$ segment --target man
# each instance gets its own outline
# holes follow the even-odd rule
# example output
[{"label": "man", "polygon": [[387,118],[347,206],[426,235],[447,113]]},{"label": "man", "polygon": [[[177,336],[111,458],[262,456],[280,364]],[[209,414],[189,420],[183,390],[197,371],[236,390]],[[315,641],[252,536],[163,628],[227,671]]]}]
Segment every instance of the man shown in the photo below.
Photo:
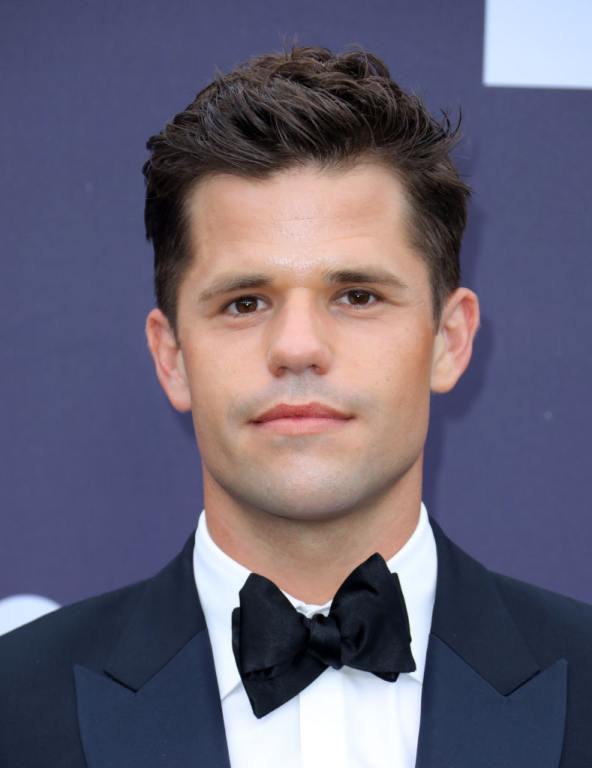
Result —
[{"label": "man", "polygon": [[148,143],[146,227],[154,246],[157,306],[146,319],[147,339],[160,383],[176,410],[191,411],[202,462],[204,502],[197,529],[177,558],[152,579],[60,610],[1,639],[0,765],[4,766],[198,766],[210,768],[342,766],[580,768],[592,765],[592,608],[488,571],[456,547],[430,518],[421,500],[423,450],[427,432],[430,392],[449,392],[467,367],[479,321],[478,298],[461,284],[458,258],[469,192],[448,157],[458,132],[430,117],[418,99],[401,91],[378,58],[360,51],[337,56],[322,48],[295,48],[288,54],[262,56],[217,79]]}]

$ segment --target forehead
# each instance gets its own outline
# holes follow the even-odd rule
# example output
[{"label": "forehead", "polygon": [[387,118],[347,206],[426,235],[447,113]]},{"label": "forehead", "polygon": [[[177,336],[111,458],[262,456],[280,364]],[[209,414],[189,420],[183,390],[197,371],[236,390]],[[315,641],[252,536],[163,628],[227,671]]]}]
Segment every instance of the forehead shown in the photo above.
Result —
[{"label": "forehead", "polygon": [[303,279],[326,270],[361,266],[368,260],[376,267],[395,267],[403,280],[423,284],[427,281],[426,265],[409,243],[409,209],[403,186],[393,170],[374,163],[361,163],[346,170],[325,170],[311,165],[280,171],[262,180],[226,174],[216,174],[201,180],[186,200],[191,260],[184,282],[207,281],[222,273],[237,269],[274,271],[278,278]]},{"label": "forehead", "polygon": [[227,174],[217,174],[200,181],[187,200],[192,241],[198,250],[212,240],[217,242],[229,238],[251,239],[261,235],[274,239],[304,239],[321,236],[334,237],[337,229],[344,237],[359,234],[401,234],[408,215],[408,208],[402,185],[393,171],[377,164],[361,164],[345,170],[322,170],[311,165],[280,171],[264,179],[244,178]]}]

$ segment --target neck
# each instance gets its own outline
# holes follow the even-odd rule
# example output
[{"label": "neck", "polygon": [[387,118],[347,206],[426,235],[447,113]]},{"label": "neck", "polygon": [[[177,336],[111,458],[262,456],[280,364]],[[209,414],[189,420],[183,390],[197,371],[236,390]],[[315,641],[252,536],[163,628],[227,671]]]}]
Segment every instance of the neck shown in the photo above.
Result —
[{"label": "neck", "polygon": [[421,503],[421,458],[398,482],[378,499],[362,507],[345,511],[338,517],[320,520],[286,518],[253,508],[247,509],[228,496],[204,469],[204,499],[209,533],[214,543],[230,557],[248,569],[269,578],[281,589],[305,603],[319,605],[331,600],[344,580],[354,568],[377,551],[387,561],[402,548],[414,531],[418,523]]}]

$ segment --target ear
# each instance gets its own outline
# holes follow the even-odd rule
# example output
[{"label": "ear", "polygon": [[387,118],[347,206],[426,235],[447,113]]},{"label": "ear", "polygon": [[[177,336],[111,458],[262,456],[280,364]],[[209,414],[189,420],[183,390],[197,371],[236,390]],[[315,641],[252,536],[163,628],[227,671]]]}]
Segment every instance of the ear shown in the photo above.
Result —
[{"label": "ear", "polygon": [[155,308],[148,314],[145,328],[148,344],[154,363],[158,380],[174,408],[182,413],[191,410],[191,402],[190,391],[182,352],[167,318],[160,309]]},{"label": "ear", "polygon": [[471,357],[474,338],[479,326],[480,315],[478,298],[474,292],[466,288],[459,288],[449,296],[443,309],[439,327],[435,340],[432,364],[431,383],[431,391],[438,393],[444,393],[450,391],[455,385],[467,367]]}]

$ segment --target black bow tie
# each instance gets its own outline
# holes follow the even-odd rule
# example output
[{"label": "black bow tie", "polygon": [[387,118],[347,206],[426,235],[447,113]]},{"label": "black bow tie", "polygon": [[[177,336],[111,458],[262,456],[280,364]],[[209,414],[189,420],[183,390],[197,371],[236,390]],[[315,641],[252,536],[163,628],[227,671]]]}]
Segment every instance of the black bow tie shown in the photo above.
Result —
[{"label": "black bow tie", "polygon": [[239,593],[240,606],[232,611],[232,640],[235,659],[255,716],[261,718],[293,697],[315,680],[329,666],[339,670],[343,665],[371,672],[386,681],[395,682],[401,672],[411,672],[417,669],[410,648],[410,629],[404,600],[397,573],[391,574],[383,558],[376,552],[352,571],[337,591],[327,618],[320,613],[307,618],[297,611],[274,583],[259,574],[251,573]]}]

